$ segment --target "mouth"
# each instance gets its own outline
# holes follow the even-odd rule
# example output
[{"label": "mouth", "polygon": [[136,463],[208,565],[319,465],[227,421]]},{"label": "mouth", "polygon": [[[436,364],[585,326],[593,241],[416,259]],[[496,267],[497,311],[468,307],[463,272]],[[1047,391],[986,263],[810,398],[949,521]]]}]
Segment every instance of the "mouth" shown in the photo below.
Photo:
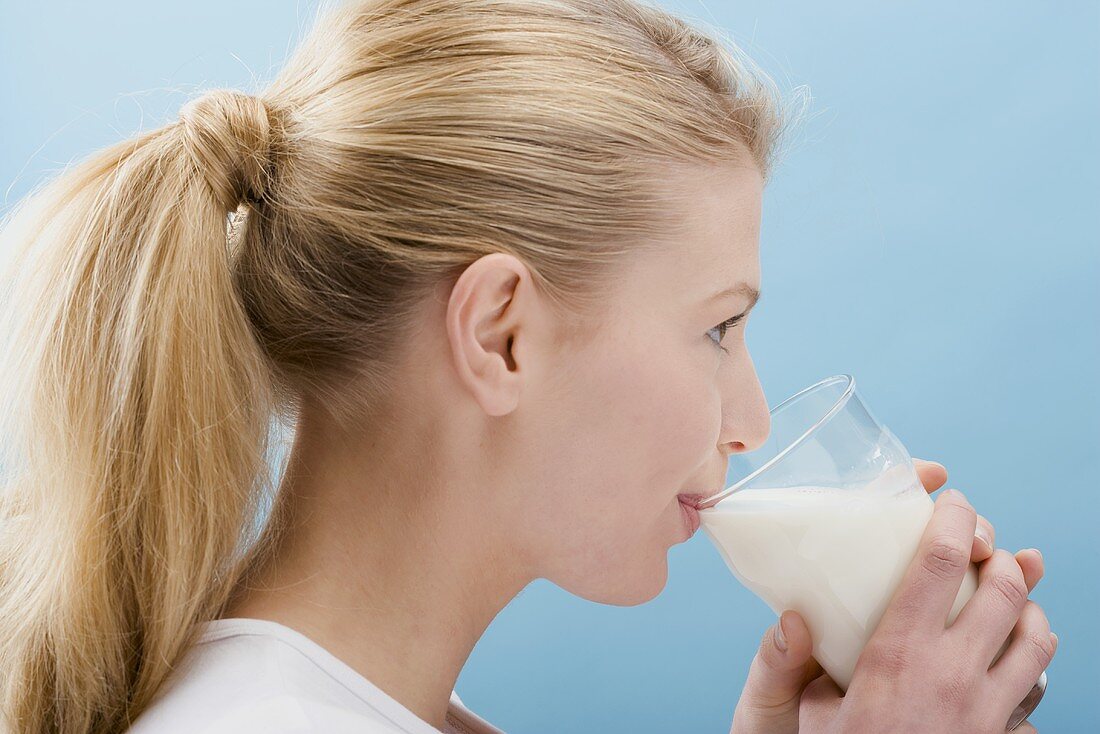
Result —
[{"label": "mouth", "polygon": [[683,493],[676,496],[681,503],[686,504],[692,508],[697,510],[697,505],[710,495],[697,493]]},{"label": "mouth", "polygon": [[681,507],[689,537],[695,534],[701,525],[701,521],[698,510],[695,505],[704,498],[705,495],[697,494],[681,494],[677,498]]}]

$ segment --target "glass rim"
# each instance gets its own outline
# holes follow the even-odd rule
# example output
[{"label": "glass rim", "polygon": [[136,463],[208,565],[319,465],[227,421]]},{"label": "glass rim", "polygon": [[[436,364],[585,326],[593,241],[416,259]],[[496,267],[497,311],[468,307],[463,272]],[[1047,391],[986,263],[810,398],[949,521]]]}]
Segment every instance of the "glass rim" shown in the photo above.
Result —
[{"label": "glass rim", "polygon": [[725,489],[698,502],[696,506],[698,510],[708,509],[738,490],[764,472],[768,470],[788,454],[803,443],[848,402],[855,390],[855,380],[853,376],[845,373],[826,378],[801,390],[783,401],[770,411],[770,415],[776,415],[789,405],[807,393],[821,389],[838,381],[847,381],[847,386],[831,407],[808,429],[763,465]]}]

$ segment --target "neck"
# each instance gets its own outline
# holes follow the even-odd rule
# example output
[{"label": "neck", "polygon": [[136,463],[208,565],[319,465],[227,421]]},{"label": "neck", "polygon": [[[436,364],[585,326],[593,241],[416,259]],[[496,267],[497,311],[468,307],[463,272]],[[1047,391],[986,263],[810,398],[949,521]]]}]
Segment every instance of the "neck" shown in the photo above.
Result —
[{"label": "neck", "polygon": [[476,487],[432,485],[414,477],[398,485],[375,472],[394,463],[374,459],[349,463],[309,461],[309,448],[296,442],[279,495],[279,513],[288,520],[273,553],[243,580],[222,616],[267,619],[281,623],[310,637],[429,724],[442,731],[451,693],[468,656],[492,620],[534,577],[520,561],[522,556],[506,547],[503,524],[476,500]]}]

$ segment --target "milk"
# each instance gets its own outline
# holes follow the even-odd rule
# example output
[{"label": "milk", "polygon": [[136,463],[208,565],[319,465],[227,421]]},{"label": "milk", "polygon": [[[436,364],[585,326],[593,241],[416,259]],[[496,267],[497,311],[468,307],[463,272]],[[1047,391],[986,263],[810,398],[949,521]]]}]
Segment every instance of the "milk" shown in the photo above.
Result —
[{"label": "milk", "polygon": [[[764,600],[778,616],[786,609],[796,610],[805,620],[814,640],[813,656],[843,691],[848,688],[859,654],[875,629],[910,562],[914,559],[924,529],[933,512],[933,502],[910,467],[900,464],[862,487],[847,489],[810,486],[741,489],[700,513],[701,525],[739,581]],[[970,563],[947,620],[949,626],[977,588],[976,566]]]}]

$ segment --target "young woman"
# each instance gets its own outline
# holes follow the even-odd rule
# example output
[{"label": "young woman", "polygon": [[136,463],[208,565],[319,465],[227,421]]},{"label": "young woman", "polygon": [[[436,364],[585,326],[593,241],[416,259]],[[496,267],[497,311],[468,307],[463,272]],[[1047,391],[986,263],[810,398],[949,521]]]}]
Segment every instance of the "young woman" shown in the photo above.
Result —
[{"label": "young woman", "polygon": [[[655,597],[666,583],[666,550],[686,538],[680,499],[721,489],[728,455],[757,448],[769,433],[769,413],[742,334],[762,284],[758,253],[761,198],[788,117],[770,81],[737,52],[660,10],[631,0],[363,0],[327,9],[273,83],[258,96],[216,89],[185,105],[177,121],[100,151],[22,202],[3,230],[3,252],[11,254],[3,380],[6,483],[0,541],[0,682],[8,730],[14,733],[499,732],[460,703],[452,688],[468,655],[495,615],[533,579],[544,578],[594,603],[637,605]],[[997,731],[1054,654],[1046,616],[1027,596],[1043,572],[1038,553],[991,551],[992,527],[955,492],[941,495],[920,552],[844,697],[812,659],[809,628],[790,610],[766,633],[734,715],[734,732]],[[979,591],[954,626],[943,620],[969,560],[983,561]],[[295,428],[290,460],[274,482],[272,427]],[[945,483],[943,467],[920,464],[929,492]],[[996,666],[988,663],[1009,634],[1013,642]]]}]

